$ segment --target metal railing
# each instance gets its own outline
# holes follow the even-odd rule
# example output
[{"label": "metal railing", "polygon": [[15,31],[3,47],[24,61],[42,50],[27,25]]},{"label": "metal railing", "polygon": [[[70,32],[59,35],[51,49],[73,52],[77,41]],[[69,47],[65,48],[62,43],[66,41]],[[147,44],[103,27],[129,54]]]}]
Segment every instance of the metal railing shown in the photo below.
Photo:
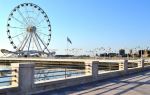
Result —
[{"label": "metal railing", "polygon": [[35,67],[35,73],[34,78],[35,76],[35,81],[47,80],[60,79],[62,78],[65,79],[69,77],[75,77],[85,75],[85,65],[83,64],[74,64],[76,65],[70,64],[71,65],[67,64],[62,64],[64,65],[60,64],[50,64],[43,66]]},{"label": "metal railing", "polygon": [[145,60],[144,65],[145,66],[150,66],[150,60]]},{"label": "metal railing", "polygon": [[[98,66],[99,74],[102,73],[104,73],[114,71],[119,70],[119,64],[121,63],[117,62],[119,63],[115,62],[117,63],[113,62],[115,63],[111,62],[100,62]],[[129,69],[138,67],[138,62],[141,62],[139,61],[135,61],[137,62],[132,61],[134,62],[128,62],[127,66],[128,68]],[[120,62],[121,62],[121,61],[120,60]],[[149,63],[149,65],[150,65],[150,64]]]},{"label": "metal railing", "polygon": [[128,67],[129,69],[132,68],[138,67],[138,63],[136,62],[128,62]]},{"label": "metal railing", "polygon": [[10,70],[12,69],[8,70],[0,70],[0,86],[6,86],[11,85],[11,83],[16,81],[17,80],[12,80],[13,77],[16,77],[16,75],[12,75],[12,72],[16,72],[16,70]]},{"label": "metal railing", "polygon": [[104,62],[100,62],[98,66],[99,73],[109,72],[112,71],[119,70],[119,64],[117,63],[110,63]]}]

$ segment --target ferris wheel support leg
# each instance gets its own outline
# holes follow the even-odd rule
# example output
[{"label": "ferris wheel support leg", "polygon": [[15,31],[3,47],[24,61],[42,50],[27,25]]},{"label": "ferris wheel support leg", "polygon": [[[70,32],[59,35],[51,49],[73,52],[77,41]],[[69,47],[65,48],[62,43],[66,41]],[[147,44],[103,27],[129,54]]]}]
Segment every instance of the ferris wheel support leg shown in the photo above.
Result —
[{"label": "ferris wheel support leg", "polygon": [[28,54],[29,56],[29,51],[31,43],[32,38],[32,34],[31,32],[30,37],[28,49]]},{"label": "ferris wheel support leg", "polygon": [[33,38],[35,42],[35,44],[36,46],[39,51],[42,51],[42,49],[39,41],[38,38],[37,39],[35,32]]},{"label": "ferris wheel support leg", "polygon": [[31,36],[30,34],[29,37],[28,36],[24,44],[23,43],[23,47],[20,49],[23,50],[24,49],[28,41]]},{"label": "ferris wheel support leg", "polygon": [[24,39],[23,39],[21,44],[18,49],[18,51],[22,50],[24,45],[26,41],[29,37],[29,34],[27,34]]},{"label": "ferris wheel support leg", "polygon": [[50,52],[44,43],[38,35],[35,33],[35,35],[37,35],[37,36],[44,46],[46,50],[47,50],[50,55],[51,53]]}]

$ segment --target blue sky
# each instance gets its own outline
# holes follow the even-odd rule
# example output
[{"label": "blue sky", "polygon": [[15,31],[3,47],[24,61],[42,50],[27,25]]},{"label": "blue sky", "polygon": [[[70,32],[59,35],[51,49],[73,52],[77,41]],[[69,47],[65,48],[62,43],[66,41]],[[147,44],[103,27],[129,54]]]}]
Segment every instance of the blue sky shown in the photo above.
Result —
[{"label": "blue sky", "polygon": [[61,53],[65,53],[64,50],[66,47],[67,35],[71,40],[73,45],[69,45],[69,48],[74,48],[91,49],[99,47],[103,47],[107,48],[110,47],[114,49],[123,48],[133,48],[139,46],[143,48],[145,48],[150,45],[150,37],[149,39],[150,31],[150,1],[148,0],[0,0],[0,27],[1,31],[0,44],[1,42],[0,48],[4,48],[8,49],[13,50],[11,45],[9,44],[9,40],[8,40],[6,31],[6,27],[8,16],[13,8],[19,4],[27,2],[31,2],[36,4],[40,6],[47,14],[48,15],[51,22],[52,30],[52,37],[49,48],[52,49],[59,49],[58,54]]}]

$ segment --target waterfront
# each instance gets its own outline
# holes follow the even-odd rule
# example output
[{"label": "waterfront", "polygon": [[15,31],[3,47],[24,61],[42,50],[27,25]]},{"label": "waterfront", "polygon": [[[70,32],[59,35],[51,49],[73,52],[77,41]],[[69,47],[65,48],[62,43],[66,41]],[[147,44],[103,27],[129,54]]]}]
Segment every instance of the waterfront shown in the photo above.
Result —
[{"label": "waterfront", "polygon": [[[85,75],[85,71],[83,67],[83,65],[75,65],[77,66],[71,65],[66,65],[62,64],[62,65],[53,64],[37,63],[34,71],[35,75],[34,73],[34,82],[43,81],[49,80],[51,81],[59,79],[64,80],[62,79],[66,79],[70,77],[75,77]],[[0,68],[0,75],[1,73],[0,80],[0,86],[6,86],[11,85],[12,77],[10,77],[14,75],[13,74],[11,75],[12,74],[4,71],[11,70],[12,70],[11,66],[7,65],[1,65]]]},{"label": "waterfront", "polygon": [[[3,81],[11,81],[11,78],[7,77],[2,77],[4,76],[8,76],[12,75],[4,72],[1,72],[0,75],[0,86],[6,86],[10,85],[10,82],[3,83]],[[2,65],[4,66],[0,66],[0,71],[10,70],[11,69],[10,66],[6,66]]]},{"label": "waterfront", "polygon": [[[16,58],[10,58],[6,59],[5,57],[5,60],[5,62],[8,62],[8,63],[1,63],[4,64],[8,64],[6,65],[1,66],[1,71],[9,70],[13,70],[9,62],[15,62],[16,62],[15,60],[19,61],[20,62],[25,62],[25,59],[29,65],[31,63],[33,63],[39,61],[38,63],[35,63],[34,78],[34,82],[45,81],[49,80],[50,81],[67,79],[67,78],[83,76],[87,74],[86,68],[90,68],[88,67],[92,64],[87,65],[84,63],[88,63],[91,62],[92,59],[40,59],[34,59]],[[123,60],[108,60],[94,59],[96,62],[96,60],[101,62],[98,65],[98,74],[108,73],[113,72],[117,72],[115,71],[120,70],[119,65],[120,62],[123,62]],[[3,78],[0,78],[0,82],[5,81],[11,81],[6,83],[1,83],[1,86],[6,85],[10,85],[12,79],[11,78],[11,77],[6,78],[6,76],[10,76],[11,72],[8,74],[3,73]],[[130,60],[128,64],[128,68],[130,69],[138,67],[137,63],[135,63],[141,61],[139,60]],[[150,65],[146,62],[145,61],[145,66],[148,65]],[[40,63],[42,61],[45,63]],[[10,63],[13,64],[17,64],[15,63]],[[9,60],[10,61],[6,61],[7,60]],[[32,60],[34,62],[31,62]],[[28,62],[29,61],[30,61],[29,63]]]},{"label": "waterfront", "polygon": [[[147,70],[149,70],[150,66],[150,60],[148,59],[127,60],[126,59],[122,60],[111,60],[89,59],[39,59],[33,59],[32,58],[33,62],[31,62],[31,59],[26,59],[26,63],[25,61],[24,63],[25,59],[16,58],[15,60],[11,58],[11,62],[19,61],[17,60],[21,61],[18,63],[9,63],[11,68],[11,70],[5,70],[2,72],[7,72],[9,71],[12,75],[10,82],[11,82],[11,85],[7,86],[1,86],[0,89],[0,93],[5,94],[9,92],[12,94],[10,95],[15,95],[18,93],[23,93],[18,90],[19,87],[22,91],[26,91],[26,93],[30,93],[34,94],[57,89],[70,86],[82,84],[99,80],[103,80],[120,76],[125,76],[129,74],[132,74],[140,72]],[[41,62],[42,63],[33,63],[37,60]],[[4,73],[2,77],[5,77]],[[31,94],[27,94],[25,95],[29,95]]]}]

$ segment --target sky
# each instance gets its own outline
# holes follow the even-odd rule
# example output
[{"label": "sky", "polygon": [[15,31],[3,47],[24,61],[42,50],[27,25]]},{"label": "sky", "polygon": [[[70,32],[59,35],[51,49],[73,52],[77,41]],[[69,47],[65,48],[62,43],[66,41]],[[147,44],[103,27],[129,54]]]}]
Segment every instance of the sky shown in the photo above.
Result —
[{"label": "sky", "polygon": [[13,48],[10,43],[8,39],[6,31],[7,29],[6,24],[7,26],[7,20],[10,13],[13,8],[18,5],[22,3],[27,3],[29,2],[34,3],[41,7],[47,14],[50,20],[52,29],[52,35],[49,47],[47,48],[52,49],[57,49],[57,54],[63,54],[67,53],[63,50],[67,48],[67,37],[69,37],[73,44],[69,44],[68,48],[80,48],[86,50],[103,47],[107,48],[111,47],[112,49],[116,50],[120,48],[134,48],[138,46],[142,48],[146,48],[146,47],[150,46],[150,36],[149,38],[150,32],[150,1],[148,0],[0,0],[0,35],[1,35],[0,40],[0,48],[4,48],[9,50],[13,50]]}]

